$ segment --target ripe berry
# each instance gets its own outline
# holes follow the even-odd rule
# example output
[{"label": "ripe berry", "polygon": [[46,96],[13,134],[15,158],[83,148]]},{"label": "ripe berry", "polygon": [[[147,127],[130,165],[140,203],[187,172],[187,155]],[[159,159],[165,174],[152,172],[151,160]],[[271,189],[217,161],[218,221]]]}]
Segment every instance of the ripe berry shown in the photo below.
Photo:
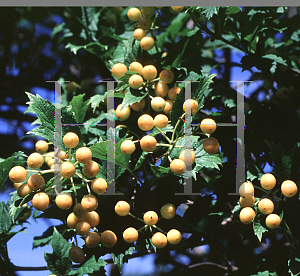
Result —
[{"label": "ripe berry", "polygon": [[255,197],[253,196],[249,197],[246,197],[248,198],[242,197],[240,197],[239,202],[239,203],[242,208],[247,207],[253,207],[255,203]]},{"label": "ripe berry", "polygon": [[138,28],[134,31],[133,36],[137,41],[139,41],[146,36],[146,34],[145,30],[141,29],[142,28]]},{"label": "ripe berry", "polygon": [[117,78],[120,78],[122,76],[128,71],[126,65],[122,63],[117,63],[113,65],[112,70],[112,75]]},{"label": "ripe berry", "polygon": [[69,258],[70,258],[72,262],[77,263],[83,263],[84,261],[84,253],[82,249],[80,247],[76,246],[72,246],[69,251]]},{"label": "ripe berry", "polygon": [[83,218],[79,218],[73,213],[75,212],[73,212],[69,214],[67,218],[67,225],[70,227],[68,228],[75,229],[77,224],[81,221],[83,220]]},{"label": "ripe berry", "polygon": [[144,98],[139,101],[141,102],[136,102],[131,105],[131,108],[135,111],[141,111],[145,106],[145,100]]},{"label": "ripe berry", "polygon": [[177,14],[184,10],[184,6],[171,6],[170,8],[173,13],[176,14]]},{"label": "ripe berry", "polygon": [[92,151],[87,147],[81,147],[76,150],[76,160],[80,163],[84,163],[84,164],[91,160],[92,158]]},{"label": "ripe berry", "polygon": [[284,181],[281,185],[281,190],[282,194],[286,197],[292,197],[297,194],[298,189],[296,183],[290,180],[288,180]]},{"label": "ripe berry", "polygon": [[20,166],[15,166],[10,170],[9,175],[10,180],[15,183],[17,182],[21,182],[25,181],[27,177],[27,173],[25,169],[26,168],[24,168]]},{"label": "ripe berry", "polygon": [[188,107],[190,107],[191,111],[192,116],[193,115],[197,113],[198,109],[198,102],[196,100],[192,99],[189,99],[185,101],[183,105],[183,111],[186,111],[186,107],[190,108]]},{"label": "ripe berry", "polygon": [[94,248],[98,246],[100,242],[100,236],[99,234],[95,232],[91,232],[86,235],[85,241],[85,245],[89,248]]},{"label": "ripe berry", "polygon": [[87,212],[94,211],[98,206],[98,201],[96,197],[94,195],[90,194],[88,195],[86,195],[82,198],[81,203],[82,209],[85,211],[89,211]]},{"label": "ripe berry", "polygon": [[151,226],[156,224],[158,220],[158,216],[156,212],[152,211],[148,211],[144,214],[143,219],[144,221],[146,225],[147,225]]},{"label": "ripe berry", "polygon": [[249,181],[247,181],[243,183],[239,188],[239,192],[240,196],[247,198],[248,197],[252,197],[254,194],[254,188],[253,184]]},{"label": "ripe berry", "polygon": [[174,159],[170,164],[170,168],[172,172],[178,175],[180,175],[184,173],[186,169],[186,165],[185,165],[184,161],[183,161],[179,159]]},{"label": "ripe berry", "polygon": [[115,206],[115,212],[120,216],[127,216],[129,214],[130,210],[130,206],[128,202],[124,201],[118,201]]},{"label": "ripe berry", "polygon": [[157,141],[156,140],[153,136],[147,135],[143,137],[142,138],[140,141],[140,145],[143,151],[149,152],[153,152],[155,150]]},{"label": "ripe berry", "polygon": [[67,179],[68,179],[74,176],[75,172],[75,166],[70,162],[63,162],[61,166],[62,167],[62,171],[61,172],[63,177]]},{"label": "ripe berry", "polygon": [[99,171],[99,166],[97,162],[91,160],[83,166],[83,172],[88,178],[92,178],[96,176],[97,176],[97,175]]},{"label": "ripe berry", "polygon": [[162,97],[166,97],[168,93],[169,89],[167,84],[163,82],[160,82],[156,84],[155,89],[155,94],[158,96]]},{"label": "ripe berry", "polygon": [[85,218],[85,216],[86,216],[88,212],[85,210],[83,210],[81,203],[78,203],[74,206],[73,211],[76,217],[81,218]]},{"label": "ripe berry", "polygon": [[171,70],[167,69],[165,69],[161,71],[159,76],[161,81],[165,82],[167,84],[171,83],[174,79],[174,74]]},{"label": "ripe berry", "polygon": [[27,160],[27,163],[30,168],[35,169],[39,168],[43,165],[44,161],[44,160],[43,156],[39,153],[34,153],[30,154]]},{"label": "ripe berry", "polygon": [[92,212],[88,212],[86,216],[84,217],[84,221],[87,221],[90,225],[91,227],[95,227],[99,225],[100,221],[100,217],[98,213],[95,211],[90,211]]},{"label": "ripe berry", "polygon": [[203,149],[209,154],[216,154],[219,150],[219,143],[217,139],[213,137],[208,137],[210,138],[206,138],[203,143]]},{"label": "ripe berry", "polygon": [[169,89],[168,94],[169,99],[174,100],[175,100],[176,97],[179,92],[180,94],[181,89],[178,87],[173,87]]},{"label": "ripe berry", "polygon": [[54,165],[54,159],[55,153],[53,152],[48,152],[45,157],[45,161],[50,168],[53,163]]},{"label": "ripe berry", "polygon": [[182,237],[181,232],[176,229],[172,229],[168,231],[167,235],[167,239],[169,243],[173,244],[177,244],[181,241]]},{"label": "ripe berry", "polygon": [[163,113],[170,114],[171,109],[172,111],[173,101],[171,100],[166,100],[165,103],[165,107],[163,111],[165,112]]},{"label": "ripe berry", "polygon": [[122,104],[119,104],[116,109],[115,114],[118,120],[123,121],[127,120],[129,118],[130,114],[130,108],[129,106],[123,107],[122,108]]},{"label": "ripe berry", "polygon": [[138,125],[141,130],[146,131],[151,130],[154,126],[154,122],[153,118],[149,115],[147,114],[143,114],[145,115],[141,115],[138,120]]},{"label": "ripe berry", "polygon": [[141,29],[148,30],[150,29],[152,22],[152,20],[147,17],[141,17],[138,21],[139,26]]},{"label": "ripe berry", "polygon": [[48,148],[48,144],[47,142],[43,140],[40,140],[36,142],[35,147],[36,151],[40,153],[44,153],[47,152]]},{"label": "ripe berry", "polygon": [[167,116],[162,114],[159,114],[155,116],[154,121],[154,125],[157,127],[161,128],[165,128],[168,124],[168,118]]},{"label": "ripe berry", "polygon": [[24,197],[32,192],[32,191],[29,187],[27,183],[22,184],[19,188],[18,187],[17,193],[20,197],[24,198]]},{"label": "ripe berry", "polygon": [[129,78],[128,82],[130,87],[134,89],[136,89],[140,88],[143,84],[143,79],[140,75],[136,74],[134,75],[133,75]]},{"label": "ripe berry", "polygon": [[141,11],[137,8],[130,8],[127,13],[128,18],[132,21],[137,21],[141,18],[142,14],[141,16]]},{"label": "ripe berry", "polygon": [[144,16],[148,17],[152,17],[155,13],[155,7],[142,7],[142,10],[141,10]]},{"label": "ripe berry", "polygon": [[187,166],[191,166],[195,161],[195,152],[193,150],[189,149],[185,150],[184,150],[180,153],[179,158],[180,160],[184,161]]},{"label": "ripe berry", "polygon": [[63,138],[63,141],[64,145],[68,148],[74,148],[78,145],[79,141],[79,137],[77,136],[78,135],[72,132],[68,132]]},{"label": "ripe berry", "polygon": [[166,246],[167,242],[167,238],[163,233],[159,232],[158,232],[154,234],[151,239],[152,244],[157,248],[162,248]]},{"label": "ripe berry", "polygon": [[95,193],[100,194],[105,193],[107,189],[107,181],[105,179],[101,178],[97,178],[95,179],[94,179],[91,185],[91,188]]},{"label": "ripe berry", "polygon": [[101,244],[106,247],[109,248],[113,247],[116,243],[117,241],[117,237],[114,232],[110,231],[111,230],[107,230],[103,232],[101,236]]},{"label": "ripe berry", "polygon": [[261,213],[265,215],[271,214],[274,210],[274,204],[271,200],[267,198],[264,198],[260,200],[258,204],[258,208]]},{"label": "ripe berry", "polygon": [[269,214],[266,218],[266,226],[271,229],[275,229],[278,228],[281,222],[281,221],[280,217],[276,214]]},{"label": "ripe berry", "polygon": [[176,209],[174,205],[170,203],[166,203],[168,204],[163,205],[160,210],[160,212],[163,218],[168,219],[172,219],[175,215]]},{"label": "ripe berry", "polygon": [[154,111],[160,112],[164,110],[165,104],[165,100],[161,97],[154,97],[151,101],[151,106]]},{"label": "ripe berry", "polygon": [[155,66],[151,65],[149,65],[145,66],[142,70],[142,75],[144,79],[149,81],[155,79],[157,75],[157,70]]},{"label": "ripe berry", "polygon": [[63,193],[58,194],[55,199],[55,202],[58,207],[63,210],[65,210],[70,209],[73,203],[73,200],[71,195],[67,193],[63,192]]},{"label": "ripe berry", "polygon": [[250,224],[253,220],[255,216],[255,211],[250,207],[246,207],[242,209],[239,216],[241,222],[245,224]]},{"label": "ripe berry", "polygon": [[84,221],[80,221],[76,226],[76,233],[79,235],[83,236],[88,234],[91,228],[90,224],[88,222]]},{"label": "ripe berry", "polygon": [[45,183],[45,181],[43,177],[41,175],[37,174],[32,174],[34,175],[31,175],[28,179],[27,183],[29,187],[32,191],[35,191],[43,187]]},{"label": "ripe berry", "polygon": [[139,75],[143,75],[142,74],[143,65],[141,63],[137,62],[132,62],[129,67],[129,71],[133,71],[139,74]]},{"label": "ripe berry", "polygon": [[32,206],[36,209],[40,211],[44,211],[49,205],[49,197],[46,193],[42,192],[38,192],[40,193],[35,194],[32,199]]},{"label": "ripe berry", "polygon": [[276,178],[270,173],[269,173],[262,175],[262,176],[260,180],[261,186],[266,190],[270,190],[274,188],[276,184]]},{"label": "ripe berry", "polygon": [[148,51],[152,49],[154,47],[155,43],[154,38],[150,36],[147,36],[143,37],[140,41],[140,45],[142,49]]},{"label": "ripe berry", "polygon": [[69,157],[67,153],[61,150],[58,150],[57,154],[56,155],[59,159],[64,160],[68,158]]},{"label": "ripe berry", "polygon": [[123,142],[122,143],[120,147],[121,150],[124,154],[128,155],[132,154],[135,150],[136,148],[134,142],[130,140],[126,140]]},{"label": "ripe berry", "polygon": [[138,232],[135,228],[131,227],[127,228],[123,233],[123,239],[128,243],[134,243],[138,238]]},{"label": "ripe berry", "polygon": [[200,124],[200,129],[205,133],[210,134],[214,132],[215,132],[215,131],[217,127],[215,121],[213,119],[207,118],[208,119],[203,119]]}]

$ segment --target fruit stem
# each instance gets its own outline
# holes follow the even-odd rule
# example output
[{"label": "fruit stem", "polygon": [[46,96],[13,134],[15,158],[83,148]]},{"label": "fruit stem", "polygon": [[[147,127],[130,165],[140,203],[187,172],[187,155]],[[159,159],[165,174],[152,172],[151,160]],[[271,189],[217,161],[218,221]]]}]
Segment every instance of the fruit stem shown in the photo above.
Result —
[{"label": "fruit stem", "polygon": [[71,162],[71,148],[68,149],[69,158],[69,162]]},{"label": "fruit stem", "polygon": [[140,221],[144,223],[144,221],[131,213],[127,214],[135,219]]},{"label": "fruit stem", "polygon": [[138,232],[139,232],[147,228],[148,226],[149,225],[145,225],[139,229],[138,228]]},{"label": "fruit stem", "polygon": [[79,162],[80,161],[76,161],[74,164],[75,167]]},{"label": "fruit stem", "polygon": [[162,130],[161,132],[161,129],[159,127],[155,126],[155,127],[165,138],[170,144],[171,142],[171,141],[166,135]]},{"label": "fruit stem", "polygon": [[179,118],[174,128],[174,130],[172,134],[171,141],[172,143],[174,140],[176,131],[178,126],[182,119],[185,115],[185,113],[182,113],[184,114],[180,117]]},{"label": "fruit stem", "polygon": [[91,191],[89,186],[87,182],[86,184],[89,196],[90,194],[91,196]]},{"label": "fruit stem", "polygon": [[157,11],[157,12],[154,19],[153,20],[152,25],[151,23],[151,28],[154,28],[155,24],[155,20],[156,21],[161,9],[160,7]]},{"label": "fruit stem", "polygon": [[73,177],[70,178],[72,185],[74,191],[76,204],[78,203],[77,198],[78,194],[77,196],[77,193],[73,179]]},{"label": "fruit stem", "polygon": [[164,230],[159,227],[155,225],[151,225],[158,230],[166,235],[167,234]]},{"label": "fruit stem", "polygon": [[269,194],[266,190],[260,187],[256,186],[254,186],[254,188],[259,190],[267,194]]},{"label": "fruit stem", "polygon": [[91,182],[93,181],[91,180],[85,179],[80,173],[76,172],[74,173],[86,183]]},{"label": "fruit stem", "polygon": [[170,144],[158,143],[155,145],[158,146],[170,147]]}]

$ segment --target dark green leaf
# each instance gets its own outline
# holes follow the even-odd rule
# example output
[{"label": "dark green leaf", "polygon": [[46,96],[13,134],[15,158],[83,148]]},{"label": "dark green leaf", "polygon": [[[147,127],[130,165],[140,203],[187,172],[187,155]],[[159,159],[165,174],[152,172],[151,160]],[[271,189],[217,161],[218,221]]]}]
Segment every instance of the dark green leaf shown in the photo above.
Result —
[{"label": "dark green leaf", "polygon": [[290,259],[288,261],[289,273],[291,273],[291,276],[299,276],[300,274],[300,250],[298,249],[296,250],[294,250],[290,256]]},{"label": "dark green leaf", "polygon": [[95,271],[99,271],[101,267],[104,267],[108,264],[102,259],[98,259],[98,261],[96,261],[95,256],[92,256],[92,257],[76,270],[72,270],[66,275],[76,275],[81,276],[85,275],[89,273],[93,273]]},{"label": "dark green leaf", "polygon": [[91,97],[88,103],[89,104],[91,104],[92,109],[93,107],[93,112],[95,112],[96,108],[100,106],[98,105],[102,102],[104,102],[104,100],[107,96],[107,92],[104,93],[106,94],[100,95],[95,95]]},{"label": "dark green leaf", "polygon": [[255,234],[260,242],[261,242],[262,236],[262,234],[268,231],[265,227],[261,225],[260,221],[260,217],[258,216],[254,218],[253,224],[254,234]]},{"label": "dark green leaf", "polygon": [[2,200],[0,203],[0,234],[9,232],[10,229],[13,223],[11,216],[9,214],[9,208]]},{"label": "dark green leaf", "polygon": [[152,171],[156,178],[161,178],[165,177],[171,173],[170,167],[166,167],[151,165],[151,167],[150,167]]},{"label": "dark green leaf", "polygon": [[220,7],[214,6],[209,6],[207,7],[202,7],[202,14],[205,14],[207,20],[210,20],[211,16],[212,18],[215,13],[217,16]]},{"label": "dark green leaf", "polygon": [[71,107],[72,105],[72,110],[74,111],[75,115],[75,117],[78,123],[83,123],[88,107],[88,101],[83,101],[85,94],[79,94],[81,95],[74,96],[71,101],[70,104]]},{"label": "dark green leaf", "polygon": [[91,42],[85,45],[75,45],[71,43],[68,43],[65,47],[66,49],[70,49],[70,51],[76,55],[79,50],[82,49],[86,50],[92,53],[93,54],[103,53],[106,49],[107,51],[107,46],[102,44],[98,42]]}]

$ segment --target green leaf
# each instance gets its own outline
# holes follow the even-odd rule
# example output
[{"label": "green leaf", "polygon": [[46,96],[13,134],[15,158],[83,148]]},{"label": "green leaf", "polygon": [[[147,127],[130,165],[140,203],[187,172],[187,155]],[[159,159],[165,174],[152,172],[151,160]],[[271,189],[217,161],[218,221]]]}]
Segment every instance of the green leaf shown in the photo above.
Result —
[{"label": "green leaf", "polygon": [[229,7],[223,7],[221,8],[225,8],[225,15],[228,15],[226,16],[233,14],[240,13],[238,12],[242,11],[242,9],[238,7],[231,6]]},{"label": "green leaf", "polygon": [[146,97],[148,93],[143,93],[138,90],[132,89],[130,89],[125,95],[124,100],[123,98],[122,106],[124,107],[129,106],[137,102],[139,102],[144,98]]},{"label": "green leaf", "polygon": [[92,256],[92,257],[77,269],[76,270],[72,270],[66,275],[75,275],[82,276],[87,274],[92,273],[95,271],[99,271],[101,267],[104,267],[108,264],[102,259],[98,259],[98,261],[96,261],[95,256]]},{"label": "green leaf", "polygon": [[104,102],[104,100],[107,96],[107,92],[106,92],[102,95],[95,95],[91,97],[88,103],[89,104],[91,104],[92,109],[93,107],[93,112],[95,113],[96,108],[100,106],[98,105],[102,102]]},{"label": "green leaf", "polygon": [[199,106],[200,109],[201,107],[202,109],[205,98],[204,99],[204,94],[208,88],[216,74],[212,74],[210,75],[201,77],[199,81],[195,83],[195,87],[193,91],[193,98],[198,102]]},{"label": "green leaf", "polygon": [[71,101],[70,104],[72,107],[73,112],[74,110],[75,116],[75,117],[78,123],[83,123],[88,107],[88,102],[90,101],[83,101],[85,94],[79,94],[81,95],[74,96]]},{"label": "green leaf", "polygon": [[200,13],[205,14],[207,20],[210,20],[211,16],[212,18],[215,13],[217,16],[220,7],[214,6],[209,6],[207,7],[202,7],[202,12]]},{"label": "green leaf", "polygon": [[299,276],[300,274],[300,250],[298,249],[291,253],[290,258],[288,261],[289,273],[291,273],[291,276]]},{"label": "green leaf", "polygon": [[149,154],[149,152],[147,152],[143,151],[138,160],[133,171],[136,171],[137,170],[142,166],[147,154]]},{"label": "green leaf", "polygon": [[108,49],[108,46],[106,45],[102,45],[101,43],[97,42],[91,42],[85,45],[75,45],[71,43],[68,43],[65,47],[66,49],[70,49],[70,51],[76,55],[77,53],[80,49],[84,49],[89,52],[96,55],[103,52]]},{"label": "green leaf", "polygon": [[277,62],[275,63],[277,63],[287,66],[287,63],[280,57],[273,54],[269,54],[261,57],[264,58]]},{"label": "green leaf", "polygon": [[105,141],[103,142],[97,143],[95,144],[91,147],[90,148],[92,152],[93,157],[98,158],[105,161],[107,160],[107,141]]},{"label": "green leaf", "polygon": [[155,176],[157,178],[161,178],[165,177],[171,173],[170,167],[168,167],[156,166],[151,164],[150,166],[151,170]]},{"label": "green leaf", "polygon": [[173,103],[172,109],[170,113],[171,123],[171,124],[174,128],[176,124],[179,119],[183,114],[183,104],[185,100],[185,89],[181,89],[181,90],[177,95]]},{"label": "green leaf", "polygon": [[260,242],[261,242],[262,236],[262,234],[268,231],[265,227],[261,225],[260,220],[260,216],[256,216],[253,222],[253,225],[254,233],[257,237]]},{"label": "green leaf", "polygon": [[121,272],[122,267],[124,263],[123,261],[124,257],[124,256],[128,255],[132,255],[133,251],[134,251],[135,247],[130,247],[129,249],[125,251],[125,255],[124,253],[120,253],[117,257],[114,253],[111,253],[112,258],[114,263],[115,264],[117,265],[120,272]]},{"label": "green leaf", "polygon": [[257,273],[258,274],[253,274],[250,276],[277,276],[277,273],[275,272],[269,272],[267,269],[266,271],[262,271]]},{"label": "green leaf", "polygon": [[9,214],[9,208],[2,200],[0,203],[0,215],[1,213],[0,220],[0,234],[3,233],[8,233],[10,229],[12,226],[13,222],[11,216]]}]

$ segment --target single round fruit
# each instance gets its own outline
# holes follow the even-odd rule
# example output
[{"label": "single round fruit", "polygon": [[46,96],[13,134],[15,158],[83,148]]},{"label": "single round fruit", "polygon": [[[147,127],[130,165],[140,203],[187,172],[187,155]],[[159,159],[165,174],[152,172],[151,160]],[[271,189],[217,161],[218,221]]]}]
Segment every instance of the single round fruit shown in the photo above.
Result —
[{"label": "single round fruit", "polygon": [[81,147],[76,150],[76,159],[79,163],[83,163],[84,164],[91,160],[92,158],[92,151],[87,147]]},{"label": "single round fruit", "polygon": [[242,209],[239,216],[241,222],[245,224],[250,224],[253,220],[255,216],[255,211],[250,207],[246,207]]},{"label": "single round fruit", "polygon": [[100,221],[100,217],[98,213],[95,211],[90,211],[92,212],[88,212],[86,216],[84,217],[84,221],[87,221],[90,225],[91,227],[95,227],[99,225]]},{"label": "single round fruit", "polygon": [[121,150],[124,154],[128,155],[132,154],[135,150],[136,148],[134,142],[130,140],[126,140],[123,142],[122,143],[120,147]]},{"label": "single round fruit", "polygon": [[264,198],[260,200],[258,204],[258,208],[261,213],[265,215],[271,214],[274,210],[274,204],[271,200],[267,198]]},{"label": "single round fruit", "polygon": [[142,49],[148,51],[152,49],[154,47],[155,43],[154,38],[150,36],[147,36],[143,37],[140,41],[140,45]]},{"label": "single round fruit", "polygon": [[265,223],[266,221],[266,226],[271,229],[275,229],[279,227],[281,222],[281,221],[280,217],[276,214],[269,214],[266,218]]},{"label": "single round fruit", "polygon": [[132,62],[129,67],[129,71],[133,71],[139,74],[140,75],[142,75],[143,65],[141,63],[137,62]]},{"label": "single round fruit", "polygon": [[147,114],[143,114],[145,115],[141,115],[138,120],[138,125],[141,130],[146,131],[151,130],[154,126],[154,122],[153,118],[149,115]]},{"label": "single round fruit", "polygon": [[132,21],[137,21],[141,18],[142,14],[141,16],[141,11],[137,8],[130,8],[127,13],[128,18]]},{"label": "single round fruit", "polygon": [[94,195],[90,194],[88,195],[86,195],[82,198],[81,203],[82,209],[85,211],[89,211],[87,212],[94,211],[98,206],[98,201],[96,197]]},{"label": "single round fruit", "polygon": [[209,154],[216,154],[219,150],[219,143],[217,139],[213,137],[208,137],[210,138],[206,138],[203,143],[203,149]]},{"label": "single round fruit", "polygon": [[163,205],[160,210],[160,212],[163,218],[167,219],[171,219],[175,216],[176,210],[175,206],[173,204],[169,203],[168,203],[164,205]]},{"label": "single round fruit", "polygon": [[131,227],[127,228],[123,233],[123,239],[128,243],[134,243],[138,238],[138,232],[135,228]]},{"label": "single round fruit", "polygon": [[253,207],[255,204],[255,197],[253,196],[249,197],[246,197],[248,198],[242,197],[240,197],[239,202],[239,203],[242,208],[247,207]]},{"label": "single round fruit", "polygon": [[189,99],[185,101],[183,105],[183,111],[186,111],[186,107],[189,108],[190,106],[191,110],[191,114],[193,115],[197,113],[198,109],[198,102],[196,100],[192,99]]},{"label": "single round fruit", "polygon": [[155,89],[155,94],[158,96],[162,97],[166,97],[168,94],[169,89],[167,84],[163,82],[160,82],[156,84]]},{"label": "single round fruit", "polygon": [[143,137],[142,138],[140,141],[140,145],[143,151],[149,152],[153,152],[155,150],[157,142],[156,140],[153,136],[147,135]]},{"label": "single round fruit", "polygon": [[89,178],[91,178],[96,177],[99,171],[99,166],[97,162],[91,160],[83,166],[83,173]]},{"label": "single round fruit", "polygon": [[174,78],[174,74],[171,70],[167,69],[165,69],[161,71],[159,76],[161,81],[166,82],[164,83],[168,84],[172,82],[173,82]]},{"label": "single round fruit", "polygon": [[187,150],[184,150],[180,153],[179,158],[180,160],[185,161],[183,162],[187,165],[185,166],[191,166],[195,161],[195,153],[194,151],[190,149],[185,149]]},{"label": "single round fruit", "polygon": [[70,209],[73,203],[73,200],[71,195],[67,193],[63,192],[56,196],[55,201],[56,205],[61,209],[64,210]]},{"label": "single round fruit", "polygon": [[19,188],[18,187],[17,193],[20,197],[24,198],[24,197],[32,192],[32,191],[29,187],[27,183],[22,184]]},{"label": "single round fruit", "polygon": [[10,170],[9,175],[10,180],[15,183],[17,182],[21,182],[25,181],[27,177],[27,173],[24,167],[20,166],[15,166]]},{"label": "single round fruit", "polygon": [[217,126],[214,120],[209,118],[205,119],[203,119],[200,124],[200,128],[204,133],[211,134],[216,131]]},{"label": "single round fruit", "polygon": [[32,175],[28,178],[27,183],[29,187],[32,191],[35,191],[43,187],[45,183],[45,181],[43,177],[41,175],[37,174],[34,174]]},{"label": "single round fruit", "polygon": [[159,114],[155,116],[154,121],[154,125],[159,128],[165,128],[168,124],[168,118],[167,116],[162,114]]},{"label": "single round fruit", "polygon": [[84,219],[80,218],[79,218],[73,213],[75,212],[73,212],[69,214],[67,218],[67,225],[70,227],[68,228],[75,229],[77,224]]},{"label": "single round fruit", "polygon": [[36,142],[35,147],[36,151],[40,153],[46,153],[48,149],[48,147],[49,147],[47,142],[43,140],[40,140]]},{"label": "single round fruit", "polygon": [[177,244],[181,241],[182,237],[181,232],[176,229],[172,229],[168,231],[167,235],[167,239],[169,243],[173,244]]},{"label": "single round fruit", "polygon": [[173,87],[169,89],[168,94],[169,99],[174,100],[175,100],[176,97],[179,92],[180,94],[181,89],[178,87]]},{"label": "single round fruit", "polygon": [[166,246],[167,242],[167,238],[163,233],[159,232],[158,232],[154,234],[151,239],[152,244],[157,248],[162,248]]},{"label": "single round fruit", "polygon": [[274,188],[276,184],[276,178],[270,173],[269,173],[262,175],[262,176],[260,180],[261,186],[266,190],[270,190]]},{"label": "single round fruit", "polygon": [[140,111],[145,107],[145,103],[146,103],[144,98],[139,101],[141,102],[136,102],[131,105],[131,108],[135,111]]},{"label": "single round fruit", "polygon": [[179,159],[174,159],[170,164],[170,168],[172,172],[178,175],[182,175],[185,171],[186,170],[186,166],[185,162]]},{"label": "single round fruit", "polygon": [[141,17],[138,21],[139,26],[141,29],[148,30],[150,29],[152,22],[152,20],[147,17]]},{"label": "single round fruit", "polygon": [[149,81],[155,79],[157,75],[157,70],[155,66],[151,65],[146,65],[142,70],[142,75],[144,79]]},{"label": "single round fruit", "polygon": [[171,9],[173,13],[177,14],[183,11],[184,10],[184,6],[171,6],[170,9]]},{"label": "single round fruit", "polygon": [[74,206],[73,211],[76,217],[84,219],[88,212],[85,210],[83,210],[81,203],[78,203]]},{"label": "single round fruit", "polygon": [[109,248],[113,247],[116,243],[117,241],[117,237],[114,232],[111,231],[111,230],[107,230],[103,232],[101,236],[101,244],[106,247]]},{"label": "single round fruit", "polygon": [[72,132],[68,132],[63,138],[63,142],[66,147],[69,148],[75,148],[77,146],[79,142],[79,138],[77,134]]},{"label": "single round fruit", "polygon": [[107,12],[105,16],[105,20],[110,24],[112,24],[116,22],[117,20],[117,18],[115,14],[111,12]]},{"label": "single round fruit", "polygon": [[247,198],[248,197],[252,197],[254,194],[254,188],[253,184],[249,181],[247,181],[243,183],[239,188],[239,192],[240,196]]},{"label": "single round fruit", "polygon": [[72,246],[69,251],[69,258],[70,258],[72,262],[77,263],[83,263],[84,261],[84,253],[82,249],[80,247],[76,246]]},{"label": "single round fruit", "polygon": [[40,211],[44,211],[49,205],[49,197],[46,193],[42,192],[38,192],[40,193],[35,194],[32,199],[32,206],[36,209]]},{"label": "single round fruit", "polygon": [[151,102],[151,106],[154,111],[159,112],[163,111],[165,106],[165,100],[161,97],[156,97],[152,98]]},{"label": "single round fruit", "polygon": [[142,41],[140,40],[146,36],[146,34],[145,30],[141,29],[142,28],[138,28],[134,31],[133,36],[137,41]]},{"label": "single round fruit", "polygon": [[69,155],[65,152],[59,149],[56,155],[59,159],[63,160],[68,159]]},{"label": "single round fruit", "polygon": [[130,206],[128,202],[124,201],[118,201],[115,206],[115,212],[120,216],[127,216],[130,212]]},{"label": "single round fruit", "polygon": [[90,224],[86,221],[80,221],[76,226],[76,233],[79,235],[83,236],[88,234],[91,228]]},{"label": "single round fruit", "polygon": [[55,154],[54,152],[48,152],[45,156],[45,161],[49,167],[53,164],[54,164],[54,160]]},{"label": "single round fruit", "polygon": [[151,6],[152,7],[145,7],[147,6],[141,8],[143,9],[141,10],[143,15],[147,17],[152,17],[155,13],[155,7]]},{"label": "single round fruit", "polygon": [[67,179],[69,179],[74,176],[75,172],[75,168],[74,164],[73,164],[70,162],[63,162],[61,166],[62,171],[61,172],[63,177]]},{"label": "single round fruit", "polygon": [[286,197],[292,197],[297,194],[298,189],[296,183],[290,180],[285,180],[281,185],[281,190],[282,194]]},{"label": "single round fruit", "polygon": [[156,212],[152,211],[148,211],[144,214],[143,219],[144,221],[146,225],[147,225],[151,226],[156,224],[158,220],[158,216]]},{"label": "single round fruit", "polygon": [[94,248],[98,246],[100,242],[100,236],[99,234],[95,232],[91,232],[86,235],[85,241],[85,245],[89,248]]},{"label": "single round fruit", "polygon": [[127,120],[129,118],[130,114],[131,113],[130,108],[129,106],[123,107],[122,108],[122,104],[119,104],[116,109],[115,114],[118,120],[123,121]]},{"label": "single round fruit", "polygon": [[135,74],[131,76],[128,81],[131,88],[136,89],[140,88],[143,84],[143,79],[140,75],[136,74]]},{"label": "single round fruit", "polygon": [[107,188],[107,181],[105,179],[101,178],[98,178],[94,179],[91,185],[91,189],[96,193],[98,194],[102,194],[106,192]]},{"label": "single round fruit", "polygon": [[170,114],[171,110],[172,110],[173,102],[172,100],[166,100],[165,103],[165,107],[163,111],[167,114]]},{"label": "single round fruit", "polygon": [[126,65],[122,63],[117,63],[113,65],[112,70],[112,75],[117,78],[120,78],[122,76],[128,71]]}]

